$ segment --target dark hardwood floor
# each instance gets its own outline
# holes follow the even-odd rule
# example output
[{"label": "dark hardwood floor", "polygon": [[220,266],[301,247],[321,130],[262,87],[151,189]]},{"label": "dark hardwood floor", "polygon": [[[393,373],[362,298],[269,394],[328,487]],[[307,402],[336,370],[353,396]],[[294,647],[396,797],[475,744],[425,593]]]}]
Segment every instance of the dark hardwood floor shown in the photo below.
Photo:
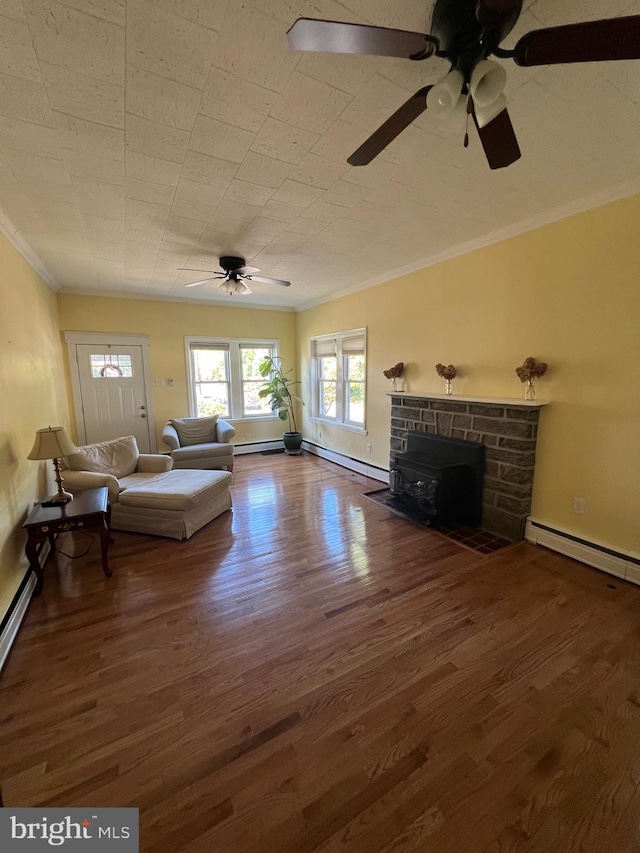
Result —
[{"label": "dark hardwood floor", "polygon": [[[32,602],[0,682],[0,780],[6,806],[132,806],[140,808],[141,851],[205,853],[389,853],[399,851],[426,853],[623,853],[640,850],[640,589],[556,554],[523,542],[484,557],[400,518],[362,497],[377,484],[315,457],[238,456],[233,489],[235,508],[185,542],[117,532],[109,555],[114,577],[104,578],[97,542],[82,560],[59,556],[47,563],[43,595]],[[88,539],[60,538],[60,547],[84,552]]]}]

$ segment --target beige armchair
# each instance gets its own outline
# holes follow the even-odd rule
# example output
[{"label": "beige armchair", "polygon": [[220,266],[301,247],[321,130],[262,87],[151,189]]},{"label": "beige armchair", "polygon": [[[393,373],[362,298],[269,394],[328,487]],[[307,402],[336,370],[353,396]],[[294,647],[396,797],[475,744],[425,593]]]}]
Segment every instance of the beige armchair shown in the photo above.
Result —
[{"label": "beige armchair", "polygon": [[169,456],[161,454],[140,454],[134,436],[120,438],[80,447],[77,453],[63,459],[65,486],[73,492],[104,486],[108,488],[111,507],[111,525],[113,529],[164,536],[177,539],[186,539],[210,521],[230,508],[232,504],[230,490],[232,475],[225,471],[173,471],[173,461]]},{"label": "beige armchair", "polygon": [[165,424],[162,431],[162,441],[171,451],[174,469],[220,469],[233,470],[234,450],[231,442],[236,433],[235,427],[215,415],[209,417],[172,419]]}]

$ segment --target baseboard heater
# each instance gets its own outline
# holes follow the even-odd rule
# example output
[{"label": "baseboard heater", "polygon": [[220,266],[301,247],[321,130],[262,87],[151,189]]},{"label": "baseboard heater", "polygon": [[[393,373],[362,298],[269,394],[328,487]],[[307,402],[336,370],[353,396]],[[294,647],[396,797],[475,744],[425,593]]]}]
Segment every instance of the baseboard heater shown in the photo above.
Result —
[{"label": "baseboard heater", "polygon": [[529,518],[526,523],[525,540],[549,548],[607,573],[640,585],[640,557],[618,551],[602,544],[591,542],[562,530],[554,528]]},{"label": "baseboard heater", "polygon": [[[6,613],[0,622],[0,671],[2,670],[16,637],[34,591],[36,584],[36,575],[31,569],[26,568],[25,574],[13,599]],[[45,540],[38,554],[39,565],[43,566],[51,550],[49,542]]]},{"label": "baseboard heater", "polygon": [[389,483],[389,472],[388,470],[356,458],[332,450],[307,440],[303,440],[302,446],[304,450],[360,474],[372,479],[378,480],[384,483]]}]

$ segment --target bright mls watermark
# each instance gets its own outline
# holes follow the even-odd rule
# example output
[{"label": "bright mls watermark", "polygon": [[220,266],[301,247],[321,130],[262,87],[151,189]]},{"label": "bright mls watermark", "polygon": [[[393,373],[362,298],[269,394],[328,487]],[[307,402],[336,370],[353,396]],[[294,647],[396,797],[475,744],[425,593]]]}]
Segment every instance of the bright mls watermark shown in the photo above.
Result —
[{"label": "bright mls watermark", "polygon": [[134,808],[42,808],[0,808],[0,852],[5,853],[29,853],[39,851],[49,851],[53,848],[86,853],[96,850],[100,853],[139,853],[139,811]]}]

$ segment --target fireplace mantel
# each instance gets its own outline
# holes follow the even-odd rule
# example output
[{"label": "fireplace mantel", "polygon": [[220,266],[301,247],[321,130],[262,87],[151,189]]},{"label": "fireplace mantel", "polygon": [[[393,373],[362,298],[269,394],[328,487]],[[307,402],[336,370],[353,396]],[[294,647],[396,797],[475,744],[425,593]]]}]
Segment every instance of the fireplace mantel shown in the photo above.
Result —
[{"label": "fireplace mantel", "polygon": [[517,398],[501,398],[474,396],[460,395],[455,394],[449,395],[438,393],[434,393],[399,391],[387,392],[387,396],[401,398],[442,400],[449,402],[459,402],[514,407],[538,408],[549,404],[549,400],[542,399],[528,400]]}]

